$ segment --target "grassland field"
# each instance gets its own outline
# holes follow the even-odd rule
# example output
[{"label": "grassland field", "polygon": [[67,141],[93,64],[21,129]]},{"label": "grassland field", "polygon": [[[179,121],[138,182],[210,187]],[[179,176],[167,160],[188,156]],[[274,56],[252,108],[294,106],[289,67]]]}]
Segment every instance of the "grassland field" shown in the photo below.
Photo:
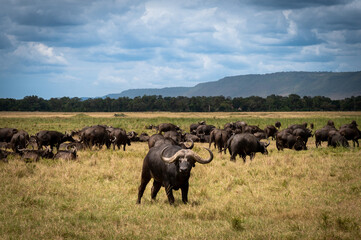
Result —
[{"label": "grassland field", "polygon": [[[159,192],[156,201],[152,201],[150,195],[152,181],[148,184],[140,205],[136,205],[142,162],[148,150],[147,143],[132,143],[125,151],[108,149],[78,151],[78,160],[72,161],[45,159],[32,163],[26,163],[15,158],[6,163],[0,162],[0,239],[361,239],[361,166],[360,147],[341,148],[328,148],[324,142],[321,148],[315,148],[314,137],[308,143],[309,150],[297,152],[292,150],[277,151],[275,141],[271,141],[268,155],[257,154],[252,163],[248,157],[245,165],[239,157],[236,162],[231,162],[229,153],[221,155],[211,146],[216,158],[208,165],[196,165],[191,174],[188,205],[182,204],[180,191],[173,192],[176,200],[174,207],[169,205],[164,189]],[[145,126],[151,124],[156,125],[163,122],[172,122],[188,132],[190,124],[202,120],[221,128],[225,123],[243,120],[252,125],[258,125],[262,128],[277,121],[282,123],[281,129],[295,123],[312,122],[317,130],[331,118],[337,127],[355,120],[361,125],[361,112],[323,112],[209,113],[64,113],[0,112],[0,127],[12,127],[25,130],[31,134],[44,130],[70,131],[97,124],[104,124],[153,135],[156,130],[146,130]],[[201,147],[209,147],[204,143],[196,143],[193,150],[202,156],[207,156],[207,152]]]}]

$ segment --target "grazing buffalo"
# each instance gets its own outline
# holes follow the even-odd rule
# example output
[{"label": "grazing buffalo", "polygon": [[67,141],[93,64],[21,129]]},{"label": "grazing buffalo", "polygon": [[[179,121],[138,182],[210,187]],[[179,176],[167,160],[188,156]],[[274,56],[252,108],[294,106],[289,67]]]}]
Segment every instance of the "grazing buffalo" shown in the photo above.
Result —
[{"label": "grazing buffalo", "polygon": [[206,122],[204,121],[199,121],[201,122],[191,124],[190,127],[190,133],[195,134],[196,132],[197,127],[200,125],[206,125]]},{"label": "grazing buffalo", "polygon": [[270,143],[268,143],[260,142],[253,134],[247,133],[243,133],[241,134],[237,134],[231,137],[227,144],[229,152],[230,152],[231,156],[230,160],[233,161],[237,160],[236,159],[237,154],[238,155],[243,158],[243,161],[246,162],[246,156],[250,156],[251,161],[252,160],[257,152],[261,152],[263,154],[268,154],[267,147],[268,147]]},{"label": "grazing buffalo", "polygon": [[54,145],[58,151],[61,143],[68,141],[74,142],[74,140],[71,136],[70,134],[65,134],[55,131],[48,131],[44,130],[46,131],[41,131],[39,132],[35,135],[38,146],[38,149],[42,149],[43,146],[50,146],[52,150],[53,149]]},{"label": "grazing buffalo", "polygon": [[185,141],[190,142],[190,141],[195,142],[200,142],[200,138],[199,137],[195,135],[190,133],[186,133],[184,137]]},{"label": "grazing buffalo", "polygon": [[278,131],[276,127],[272,125],[267,125],[264,130],[267,140],[269,137],[273,137],[272,138],[273,141],[276,137],[276,135]]},{"label": "grazing buffalo", "polygon": [[313,136],[311,130],[310,130],[306,128],[297,128],[293,130],[292,134],[295,136],[299,136],[303,140],[306,145],[308,141],[308,137],[309,138]]},{"label": "grazing buffalo", "polygon": [[132,135],[127,135],[126,131],[120,128],[113,128],[109,130],[107,130],[108,132],[109,138],[113,146],[113,150],[115,150],[115,146],[117,146],[119,151],[121,145],[123,145],[123,149],[125,152],[126,145],[130,146],[131,145],[131,141],[130,139],[134,136],[134,132],[131,132]]},{"label": "grazing buffalo", "polygon": [[359,140],[361,137],[361,133],[359,129],[355,126],[356,127],[348,127],[340,128],[339,133],[344,136],[347,140],[352,140],[353,142],[353,147],[355,147],[355,143],[356,143],[358,148],[359,146],[358,138]]},{"label": "grazing buffalo", "polygon": [[61,150],[57,152],[53,158],[56,159],[72,160],[76,160],[77,156],[77,149],[75,147],[70,150]]},{"label": "grazing buffalo", "polygon": [[109,148],[111,144],[108,131],[112,129],[106,126],[100,125],[94,125],[96,126],[86,127],[81,130],[77,132],[72,134],[72,135],[76,135],[80,138],[78,139],[83,142],[88,148],[92,148],[93,146],[97,146],[100,150],[104,144],[105,144],[107,148]]},{"label": "grazing buffalo", "polygon": [[35,136],[38,147],[38,149],[40,149],[44,146],[49,146],[52,148],[51,149],[55,146],[57,149],[58,150],[61,143],[68,141],[69,141],[73,142],[74,140],[68,133],[64,134],[56,131],[48,131],[44,130],[37,133]]},{"label": "grazing buffalo", "polygon": [[177,142],[181,142],[184,141],[184,135],[179,132],[175,131],[168,131],[164,133],[164,137],[166,138],[170,138]]},{"label": "grazing buffalo", "polygon": [[13,135],[11,139],[10,144],[11,147],[14,152],[19,152],[18,149],[22,149],[26,148],[29,142],[30,136],[29,138],[29,134],[26,131],[22,130],[19,131]]},{"label": "grazing buffalo", "polygon": [[234,123],[235,130],[236,129],[238,129],[242,131],[243,133],[245,128],[248,124],[246,122],[242,121],[238,121]]},{"label": "grazing buffalo", "polygon": [[210,135],[210,132],[216,127],[212,125],[201,125],[197,127],[196,131],[196,135],[200,137],[202,135]]},{"label": "grazing buffalo", "polygon": [[305,143],[300,136],[296,136],[290,133],[286,130],[283,130],[276,135],[276,146],[278,150],[282,150],[285,148],[293,149],[297,151],[303,150],[307,150],[306,144]]},{"label": "grazing buffalo", "polygon": [[219,129],[215,129],[211,132],[210,136],[209,147],[210,148],[212,143],[214,143],[214,147],[217,148],[218,146],[218,151],[221,153],[223,149],[225,154],[226,153],[226,149],[227,143],[228,140],[231,135],[231,132],[224,130]]},{"label": "grazing buffalo", "polygon": [[276,120],[275,127],[279,129],[280,129],[281,125],[281,122],[277,121]]},{"label": "grazing buffalo", "polygon": [[255,125],[248,125],[244,127],[242,132],[245,133],[249,133],[253,134],[257,132],[261,132],[264,131],[257,126]]},{"label": "grazing buffalo", "polygon": [[331,125],[327,125],[321,129],[316,130],[314,134],[315,138],[315,142],[316,148],[319,146],[321,146],[321,143],[325,141],[328,141],[329,136],[329,132],[331,131],[335,131],[337,129],[333,126]]},{"label": "grazing buffalo", "polygon": [[147,142],[149,140],[150,136],[146,133],[144,133],[144,132],[140,134],[138,138],[140,139],[137,141],[142,142]]},{"label": "grazing buffalo", "polygon": [[171,123],[162,123],[160,124],[159,124],[157,133],[161,134],[163,132],[172,131],[176,131],[180,130],[179,126],[177,126]]},{"label": "grazing buffalo", "polygon": [[176,145],[181,147],[184,149],[192,149],[194,145],[193,141],[189,141],[191,142],[191,145],[189,146],[187,146],[183,143],[185,142],[179,142],[171,138],[167,138],[160,134],[155,134],[151,136],[148,141],[148,145],[149,149],[153,147],[158,146],[164,143],[166,143],[172,145]]},{"label": "grazing buffalo", "polygon": [[0,128],[0,142],[5,142],[9,143],[11,140],[12,136],[18,132],[18,130],[14,128]]},{"label": "grazing buffalo", "polygon": [[213,159],[213,153],[208,149],[206,149],[210,155],[209,159],[204,159],[191,150],[182,148],[174,145],[163,144],[159,146],[151,148],[148,153],[144,158],[141,176],[141,183],[139,187],[137,203],[140,204],[145,189],[147,185],[152,178],[154,179],[153,185],[151,193],[151,198],[154,200],[162,185],[165,188],[169,203],[173,205],[174,201],[173,190],[181,189],[182,193],[182,201],[187,204],[188,200],[188,194],[190,173],[196,162],[203,164],[209,164]]},{"label": "grazing buffalo", "polygon": [[294,124],[289,126],[288,128],[292,130],[294,130],[300,128],[304,129],[307,128],[307,124],[308,125],[306,122],[302,124]]},{"label": "grazing buffalo", "polygon": [[329,137],[328,142],[329,143],[328,146],[336,147],[340,146],[345,147],[349,147],[349,144],[346,138],[337,131],[336,131],[332,134],[333,135]]}]

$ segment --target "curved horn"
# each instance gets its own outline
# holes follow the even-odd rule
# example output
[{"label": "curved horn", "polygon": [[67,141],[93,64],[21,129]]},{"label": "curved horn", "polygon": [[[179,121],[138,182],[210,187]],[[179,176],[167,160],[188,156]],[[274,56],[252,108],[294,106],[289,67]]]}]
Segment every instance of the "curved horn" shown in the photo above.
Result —
[{"label": "curved horn", "polygon": [[270,140],[268,140],[268,144],[265,144],[265,147],[268,147],[270,144]]},{"label": "curved horn", "polygon": [[115,142],[117,138],[116,137],[116,136],[113,137],[115,138],[111,140],[111,142]]},{"label": "curved horn", "polygon": [[191,144],[192,145],[188,146],[184,143],[184,145],[186,148],[187,149],[192,149],[194,147],[194,143],[193,140],[190,139]]},{"label": "curved horn", "polygon": [[161,152],[161,158],[164,162],[171,163],[177,160],[178,160],[179,157],[185,154],[183,149],[178,151],[172,156],[168,158],[164,157],[163,154],[164,152],[169,146],[165,147]]},{"label": "curved horn", "polygon": [[130,138],[133,138],[135,135],[134,131],[131,131],[130,134]]},{"label": "curved horn", "polygon": [[210,154],[210,155],[209,159],[205,159],[207,160],[201,158],[199,155],[194,152],[190,150],[188,150],[193,159],[199,163],[204,164],[210,163],[213,159],[213,155],[212,151],[207,148],[203,148],[206,149]]}]

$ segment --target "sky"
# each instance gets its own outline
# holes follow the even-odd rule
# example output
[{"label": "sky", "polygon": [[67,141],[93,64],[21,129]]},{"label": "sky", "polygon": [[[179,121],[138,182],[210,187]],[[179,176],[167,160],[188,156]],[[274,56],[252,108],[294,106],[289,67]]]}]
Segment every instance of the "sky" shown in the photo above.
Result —
[{"label": "sky", "polygon": [[215,81],[223,77],[247,74],[261,74],[285,71],[324,71],[341,72],[361,70],[361,0],[226,0],[222,1],[198,0],[152,0],[146,1],[132,0],[0,0],[0,98],[21,98],[34,95],[47,99],[54,97],[98,97],[135,88],[156,88],[182,86],[193,86],[202,82]]}]

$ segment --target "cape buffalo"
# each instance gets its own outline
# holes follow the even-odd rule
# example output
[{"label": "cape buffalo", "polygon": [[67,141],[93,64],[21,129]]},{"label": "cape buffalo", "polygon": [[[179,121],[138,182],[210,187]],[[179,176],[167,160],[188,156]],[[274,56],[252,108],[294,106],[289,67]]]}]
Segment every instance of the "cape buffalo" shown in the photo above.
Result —
[{"label": "cape buffalo", "polygon": [[140,204],[145,189],[147,185],[152,178],[154,179],[153,185],[151,193],[151,197],[154,201],[158,192],[162,186],[165,188],[169,203],[173,205],[174,201],[173,190],[181,189],[182,193],[182,201],[187,204],[188,200],[188,194],[190,173],[196,162],[203,164],[210,163],[213,159],[213,153],[208,149],[206,149],[211,156],[207,159],[203,159],[197,154],[191,150],[187,149],[182,149],[181,147],[174,145],[163,144],[159,146],[151,148],[144,159],[141,176],[141,183],[139,187],[137,203]]},{"label": "cape buffalo", "polygon": [[283,130],[276,135],[276,146],[278,150],[282,150],[285,148],[293,149],[298,151],[303,150],[307,150],[306,144],[305,143],[300,136],[296,136],[290,133],[286,130]]},{"label": "cape buffalo", "polygon": [[52,148],[51,149],[55,146],[58,151],[61,143],[68,141],[74,142],[74,140],[71,136],[70,134],[65,134],[55,131],[48,131],[44,130],[46,131],[41,131],[39,132],[35,135],[38,146],[38,149],[40,149],[44,146],[49,146]]},{"label": "cape buffalo", "polygon": [[134,135],[134,133],[129,133],[133,135],[127,135],[126,131],[120,128],[113,128],[115,129],[108,130],[108,132],[109,138],[113,146],[113,150],[115,150],[115,146],[117,146],[119,150],[120,148],[120,146],[123,145],[123,149],[125,152],[126,145],[130,146],[131,144],[131,140],[130,140]]},{"label": "cape buffalo", "polygon": [[40,157],[43,158],[53,158],[54,155],[52,151],[52,148],[47,147],[45,150],[41,149],[37,150],[19,149],[21,155],[21,159],[27,162],[30,161],[38,161]]},{"label": "cape buffalo", "polygon": [[330,125],[327,125],[321,129],[316,130],[314,134],[315,136],[315,141],[316,149],[319,146],[321,146],[321,143],[325,141],[328,141],[329,136],[329,132],[332,130],[336,130],[336,128]]},{"label": "cape buffalo", "polygon": [[359,129],[355,126],[356,127],[348,127],[340,128],[339,133],[344,136],[347,140],[352,140],[353,142],[353,147],[355,147],[355,143],[356,143],[358,148],[359,146],[358,138],[359,140],[361,137],[361,133]]},{"label": "cape buffalo", "polygon": [[56,153],[54,157],[54,159],[58,159],[71,160],[75,160],[77,157],[77,150],[75,147],[70,150],[61,150]]},{"label": "cape buffalo", "polygon": [[14,128],[0,128],[0,142],[8,142],[8,144],[11,140],[12,136],[18,132],[18,130]]},{"label": "cape buffalo", "polygon": [[206,125],[206,122],[204,121],[199,121],[201,122],[191,124],[190,127],[190,133],[194,133],[195,135],[197,127],[200,125]]},{"label": "cape buffalo", "polygon": [[226,148],[227,142],[230,136],[231,136],[231,132],[229,132],[225,130],[217,129],[213,129],[213,130],[210,135],[209,148],[210,148],[212,143],[214,143],[214,147],[217,148],[218,146],[218,151],[221,153],[223,149],[225,154],[226,152]]},{"label": "cape buffalo", "polygon": [[246,162],[246,156],[250,156],[251,161],[252,160],[257,152],[260,152],[264,154],[268,154],[267,147],[268,147],[270,143],[268,143],[260,142],[253,134],[247,133],[243,133],[241,134],[237,134],[233,136],[232,137],[228,143],[228,149],[231,155],[230,161],[234,161],[236,160],[236,156],[238,155],[242,157],[244,162]]},{"label": "cape buffalo", "polygon": [[11,147],[14,152],[18,152],[18,149],[22,149],[26,148],[29,142],[30,136],[29,138],[29,134],[26,131],[22,130],[19,131],[13,135],[11,139],[10,144]]},{"label": "cape buffalo", "polygon": [[179,126],[177,126],[171,123],[162,123],[158,125],[158,132],[156,132],[161,134],[163,132],[172,131],[176,131],[180,130]]},{"label": "cape buffalo", "polygon": [[266,138],[269,139],[267,138],[272,137],[272,140],[276,138],[276,135],[278,131],[276,127],[272,125],[267,125],[264,129],[265,135],[266,133]]},{"label": "cape buffalo", "polygon": [[338,132],[337,131],[331,136],[330,136],[328,140],[329,146],[336,147],[340,146],[345,147],[349,147],[349,143],[348,143],[347,139]]}]

